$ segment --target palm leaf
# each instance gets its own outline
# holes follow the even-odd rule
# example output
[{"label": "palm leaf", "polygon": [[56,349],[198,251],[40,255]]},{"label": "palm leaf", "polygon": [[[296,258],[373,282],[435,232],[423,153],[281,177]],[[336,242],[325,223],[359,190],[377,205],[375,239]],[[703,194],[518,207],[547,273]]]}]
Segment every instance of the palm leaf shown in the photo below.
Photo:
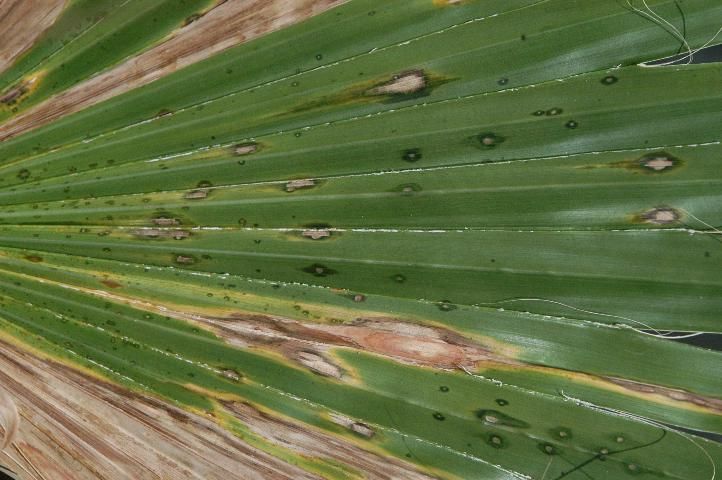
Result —
[{"label": "palm leaf", "polygon": [[[627,478],[714,479],[722,447],[710,438],[722,434],[721,353],[671,341],[665,332],[719,333],[722,292],[719,240],[722,101],[719,64],[641,64],[714,44],[722,8],[715,0],[669,1],[495,0],[382,2],[377,0],[264,2],[75,1],[38,4],[6,33],[36,28],[36,34],[10,41],[0,78],[0,344],[5,464],[23,478],[273,478],[538,479]],[[7,19],[29,4],[9,0]]]}]

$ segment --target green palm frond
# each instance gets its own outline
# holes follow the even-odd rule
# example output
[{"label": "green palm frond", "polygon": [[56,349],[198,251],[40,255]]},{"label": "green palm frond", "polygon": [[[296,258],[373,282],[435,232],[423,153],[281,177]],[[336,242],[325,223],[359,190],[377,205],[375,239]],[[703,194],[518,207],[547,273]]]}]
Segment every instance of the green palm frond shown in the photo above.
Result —
[{"label": "green palm frond", "polygon": [[[702,332],[721,333],[722,117],[721,63],[687,64],[697,49],[719,42],[722,4],[714,0],[428,0],[270,1],[70,0],[38,5],[26,28],[50,14],[58,16],[0,71],[0,376],[8,468],[30,478],[220,478],[567,479],[713,479],[721,461],[722,407],[722,353],[669,340]],[[682,61],[654,66],[648,62],[682,53]]]}]

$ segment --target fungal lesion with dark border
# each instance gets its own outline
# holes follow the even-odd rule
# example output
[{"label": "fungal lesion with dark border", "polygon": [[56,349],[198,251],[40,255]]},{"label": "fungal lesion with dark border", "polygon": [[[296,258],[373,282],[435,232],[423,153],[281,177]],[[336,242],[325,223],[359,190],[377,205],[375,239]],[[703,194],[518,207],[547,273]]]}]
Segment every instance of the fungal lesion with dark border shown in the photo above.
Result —
[{"label": "fungal lesion with dark border", "polygon": [[562,108],[558,107],[551,107],[553,108],[536,110],[531,114],[534,116],[540,117],[545,116],[557,116],[562,114],[564,110]]},{"label": "fungal lesion with dark border", "polygon": [[256,142],[243,142],[233,146],[233,152],[235,156],[242,156],[249,155],[255,153],[261,149],[261,145]]},{"label": "fungal lesion with dark border", "polygon": [[440,86],[455,80],[454,78],[444,76],[436,74],[420,69],[414,69],[397,73],[386,79],[381,81],[364,91],[363,95],[367,97],[378,97],[385,98],[385,102],[395,102],[418,98],[430,95],[432,91]]},{"label": "fungal lesion with dark border", "polygon": [[672,155],[665,151],[656,151],[644,155],[640,157],[606,164],[583,167],[584,168],[598,168],[602,167],[623,168],[631,171],[653,175],[663,174],[680,168],[685,163],[680,159]]},{"label": "fungal lesion with dark border", "polygon": [[315,224],[307,224],[303,226],[303,230],[300,232],[300,236],[305,239],[316,240],[324,240],[329,239],[337,234],[332,229],[331,225],[324,223],[319,223]]},{"label": "fungal lesion with dark border", "polygon": [[447,312],[452,311],[458,308],[457,306],[452,303],[448,300],[442,300],[436,304],[438,309],[443,312]]},{"label": "fungal lesion with dark border", "polygon": [[173,254],[173,260],[175,264],[182,265],[192,265],[196,263],[197,259],[195,256],[186,254]]},{"label": "fungal lesion with dark border", "polygon": [[[293,106],[278,115],[281,116],[358,103],[381,101],[385,103],[392,103],[427,96],[435,89],[456,79],[420,69],[409,69],[370,81],[360,82],[338,92],[324,95],[312,100],[306,100],[294,107]],[[295,80],[291,83],[291,87],[296,88],[304,86],[302,81]]]},{"label": "fungal lesion with dark border", "polygon": [[476,138],[478,141],[479,146],[485,149],[491,149],[496,147],[504,142],[506,138],[495,133],[491,132],[486,132],[479,134]]},{"label": "fungal lesion with dark border", "polygon": [[202,180],[197,183],[196,188],[187,192],[182,197],[187,200],[200,200],[204,199],[208,197],[212,189],[213,183],[207,180]]},{"label": "fungal lesion with dark border", "polygon": [[486,443],[493,448],[498,449],[506,448],[507,446],[503,439],[500,435],[495,434],[487,435]]},{"label": "fungal lesion with dark border", "polygon": [[394,75],[389,79],[369,89],[364,93],[369,96],[406,95],[417,94],[424,91],[427,87],[429,82],[423,70],[418,69],[402,72]]},{"label": "fungal lesion with dark border", "polygon": [[682,215],[680,211],[674,208],[667,206],[659,206],[645,211],[640,214],[634,216],[634,223],[644,223],[658,226],[673,225],[678,224],[682,217]]},{"label": "fungal lesion with dark border", "polygon": [[420,148],[409,148],[401,151],[401,159],[406,162],[413,163],[417,162],[423,158],[423,154]]},{"label": "fungal lesion with dark border", "polygon": [[320,240],[331,237],[331,231],[327,229],[305,229],[301,234],[303,238],[307,238],[313,240]]},{"label": "fungal lesion with dark border", "polygon": [[305,189],[309,189],[315,187],[318,183],[315,179],[307,178],[297,179],[290,180],[283,185],[283,190],[289,193],[294,192],[298,190]]},{"label": "fungal lesion with dark border", "polygon": [[303,272],[309,273],[317,277],[324,277],[338,273],[337,271],[319,263],[315,263],[311,265],[302,269]]},{"label": "fungal lesion with dark border", "polygon": [[185,193],[183,196],[184,199],[189,200],[200,200],[204,199],[208,197],[209,189],[195,189]]},{"label": "fungal lesion with dark border", "polygon": [[158,215],[151,220],[154,225],[166,227],[167,226],[171,226],[180,225],[180,220],[170,215]]},{"label": "fungal lesion with dark border", "polygon": [[[507,141],[508,137],[493,131],[482,131],[482,132],[467,136],[462,141],[464,146],[482,151],[490,151],[501,147],[501,145]],[[479,162],[482,163],[492,163],[496,160],[484,159]]]},{"label": "fungal lesion with dark border", "polygon": [[474,414],[483,422],[488,425],[509,427],[518,428],[529,428],[530,425],[526,422],[496,410],[486,409],[481,409]]}]

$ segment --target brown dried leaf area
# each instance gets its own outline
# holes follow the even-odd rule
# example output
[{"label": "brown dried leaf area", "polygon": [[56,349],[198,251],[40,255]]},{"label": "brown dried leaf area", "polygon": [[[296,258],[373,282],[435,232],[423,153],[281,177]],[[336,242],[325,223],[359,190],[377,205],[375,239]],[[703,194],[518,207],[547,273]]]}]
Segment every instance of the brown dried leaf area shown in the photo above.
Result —
[{"label": "brown dried leaf area", "polygon": [[10,104],[28,92],[32,86],[37,80],[37,78],[32,78],[32,79],[25,81],[14,87],[9,90],[0,97],[0,103],[5,104]]},{"label": "brown dried leaf area", "polygon": [[[326,458],[348,466],[363,473],[365,479],[432,480],[429,476],[414,470],[403,462],[392,457],[372,455],[351,443],[319,431],[300,427],[294,423],[270,416],[248,404],[240,402],[225,402],[225,407],[254,433],[262,436],[274,445],[287,448],[307,458]],[[372,430],[363,424],[339,415],[332,414],[330,419],[363,437],[369,438],[373,436]]]},{"label": "brown dried leaf area", "polygon": [[460,370],[468,373],[485,370],[523,370],[552,376],[559,375],[581,384],[675,406],[679,408],[722,414],[722,400],[656,385],[642,383],[614,377],[598,376],[551,367],[529,364],[518,360],[519,350],[490,339],[487,343],[467,337],[453,330],[439,326],[423,325],[400,318],[377,316],[372,313],[343,321],[337,320],[324,323],[303,321],[283,317],[241,312],[215,315],[210,311],[200,311],[190,306],[164,305],[129,298],[106,291],[80,289],[92,294],[141,309],[192,322],[210,330],[233,346],[269,352],[286,359],[299,368],[324,376],[354,384],[356,379],[333,354],[335,348],[349,348],[376,354],[407,365],[448,370]]},{"label": "brown dried leaf area", "polygon": [[368,95],[403,95],[415,93],[421,91],[426,88],[428,83],[423,71],[419,70],[413,70],[415,71],[405,72],[395,76],[389,81],[370,89],[365,93]]},{"label": "brown dried leaf area", "polygon": [[[222,2],[199,18],[176,31],[165,41],[101,74],[97,75],[11,119],[0,127],[0,141],[4,140],[45,124],[156,80],[185,67],[210,57],[221,51],[299,22],[345,2],[346,0],[257,0],[252,1],[233,0]],[[27,2],[29,10],[35,10],[37,1],[16,0],[15,3]]]},{"label": "brown dried leaf area", "polygon": [[[184,411],[157,399],[130,391],[50,360],[42,359],[10,343],[0,341],[0,420],[6,444],[0,462],[27,480],[140,479],[226,480],[231,479],[315,479],[319,477],[256,448],[227,432],[212,419]],[[364,472],[371,479],[395,479],[424,480],[429,478],[400,461],[377,456],[341,438],[264,413],[248,404],[239,402],[225,402],[226,411],[268,444],[305,457],[337,461]]]},{"label": "brown dried leaf area", "polygon": [[24,52],[29,49],[47,28],[51,26],[63,10],[67,0],[1,0],[0,5],[0,24],[2,28],[0,32],[0,72],[4,71]]},{"label": "brown dried leaf area", "polygon": [[689,393],[682,390],[647,384],[611,377],[605,377],[605,379],[616,385],[617,385],[628,391],[646,395],[655,395],[668,400],[693,404],[722,415],[722,400],[717,398],[706,397]]},{"label": "brown dried leaf area", "polygon": [[393,318],[361,318],[339,325],[303,323],[293,320],[257,315],[239,315],[223,318],[212,318],[196,316],[192,319],[213,326],[214,331],[230,343],[242,347],[260,348],[278,353],[296,364],[317,374],[353,383],[353,373],[345,371],[343,364],[334,359],[333,348],[344,347],[381,355],[403,364],[447,370],[459,369],[467,373],[483,369],[498,369],[527,370],[549,375],[562,375],[580,383],[591,384],[599,388],[672,405],[684,409],[690,409],[722,414],[722,400],[673,389],[616,378],[598,376],[529,364],[516,360],[511,352],[499,350],[498,346],[485,345],[442,327],[420,325]]},{"label": "brown dried leaf area", "polygon": [[255,346],[280,353],[320,375],[341,378],[344,371],[342,366],[334,364],[326,352],[334,347],[348,347],[389,357],[401,363],[442,369],[475,368],[479,362],[490,361],[505,363],[517,363],[493,353],[488,349],[450,330],[411,323],[392,318],[359,318],[343,324],[303,323],[294,320],[256,315],[235,315],[228,318],[205,318],[201,320],[213,326],[218,334],[232,344],[245,347]]}]

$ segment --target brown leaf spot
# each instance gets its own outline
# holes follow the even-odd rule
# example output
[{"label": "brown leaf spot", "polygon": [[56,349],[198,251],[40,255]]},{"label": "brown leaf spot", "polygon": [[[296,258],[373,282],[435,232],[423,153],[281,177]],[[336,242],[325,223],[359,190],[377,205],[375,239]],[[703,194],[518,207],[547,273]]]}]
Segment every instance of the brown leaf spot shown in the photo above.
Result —
[{"label": "brown leaf spot", "polygon": [[302,232],[302,236],[314,240],[319,240],[325,238],[331,237],[331,232],[326,229],[310,229]]},{"label": "brown leaf spot", "polygon": [[184,194],[184,199],[193,200],[205,199],[208,195],[208,190],[206,189],[197,189],[188,192]]},{"label": "brown leaf spot", "polygon": [[412,70],[392,76],[392,79],[368,90],[365,93],[372,96],[383,95],[405,95],[419,92],[425,89],[428,84],[426,77],[423,70]]},{"label": "brown leaf spot", "polygon": [[123,285],[115,281],[108,279],[104,279],[106,280],[102,280],[101,283],[110,288],[119,288]]},{"label": "brown leaf spot", "polygon": [[373,429],[366,424],[336,413],[330,414],[330,419],[335,423],[349,429],[355,433],[367,438],[373,437],[375,433]]},{"label": "brown leaf spot", "polygon": [[672,208],[666,207],[662,207],[658,208],[655,208],[644,213],[642,216],[645,222],[655,224],[671,224],[677,222],[681,217],[678,211]]},{"label": "brown leaf spot", "polygon": [[292,192],[299,189],[310,188],[316,185],[315,180],[311,179],[295,179],[297,180],[292,180],[286,183],[285,188],[286,192]]},{"label": "brown leaf spot", "polygon": [[162,226],[168,226],[180,224],[178,220],[174,218],[162,217],[157,217],[152,220],[155,225]]},{"label": "brown leaf spot", "polygon": [[175,258],[175,262],[179,264],[189,265],[195,263],[195,258],[191,256],[181,255],[177,255]]},{"label": "brown leaf spot", "polygon": [[342,374],[342,370],[318,353],[307,351],[298,351],[295,356],[297,361],[319,375],[341,379]]},{"label": "brown leaf spot", "polygon": [[258,143],[242,143],[234,147],[234,153],[239,156],[246,155],[256,152],[258,149]]}]

